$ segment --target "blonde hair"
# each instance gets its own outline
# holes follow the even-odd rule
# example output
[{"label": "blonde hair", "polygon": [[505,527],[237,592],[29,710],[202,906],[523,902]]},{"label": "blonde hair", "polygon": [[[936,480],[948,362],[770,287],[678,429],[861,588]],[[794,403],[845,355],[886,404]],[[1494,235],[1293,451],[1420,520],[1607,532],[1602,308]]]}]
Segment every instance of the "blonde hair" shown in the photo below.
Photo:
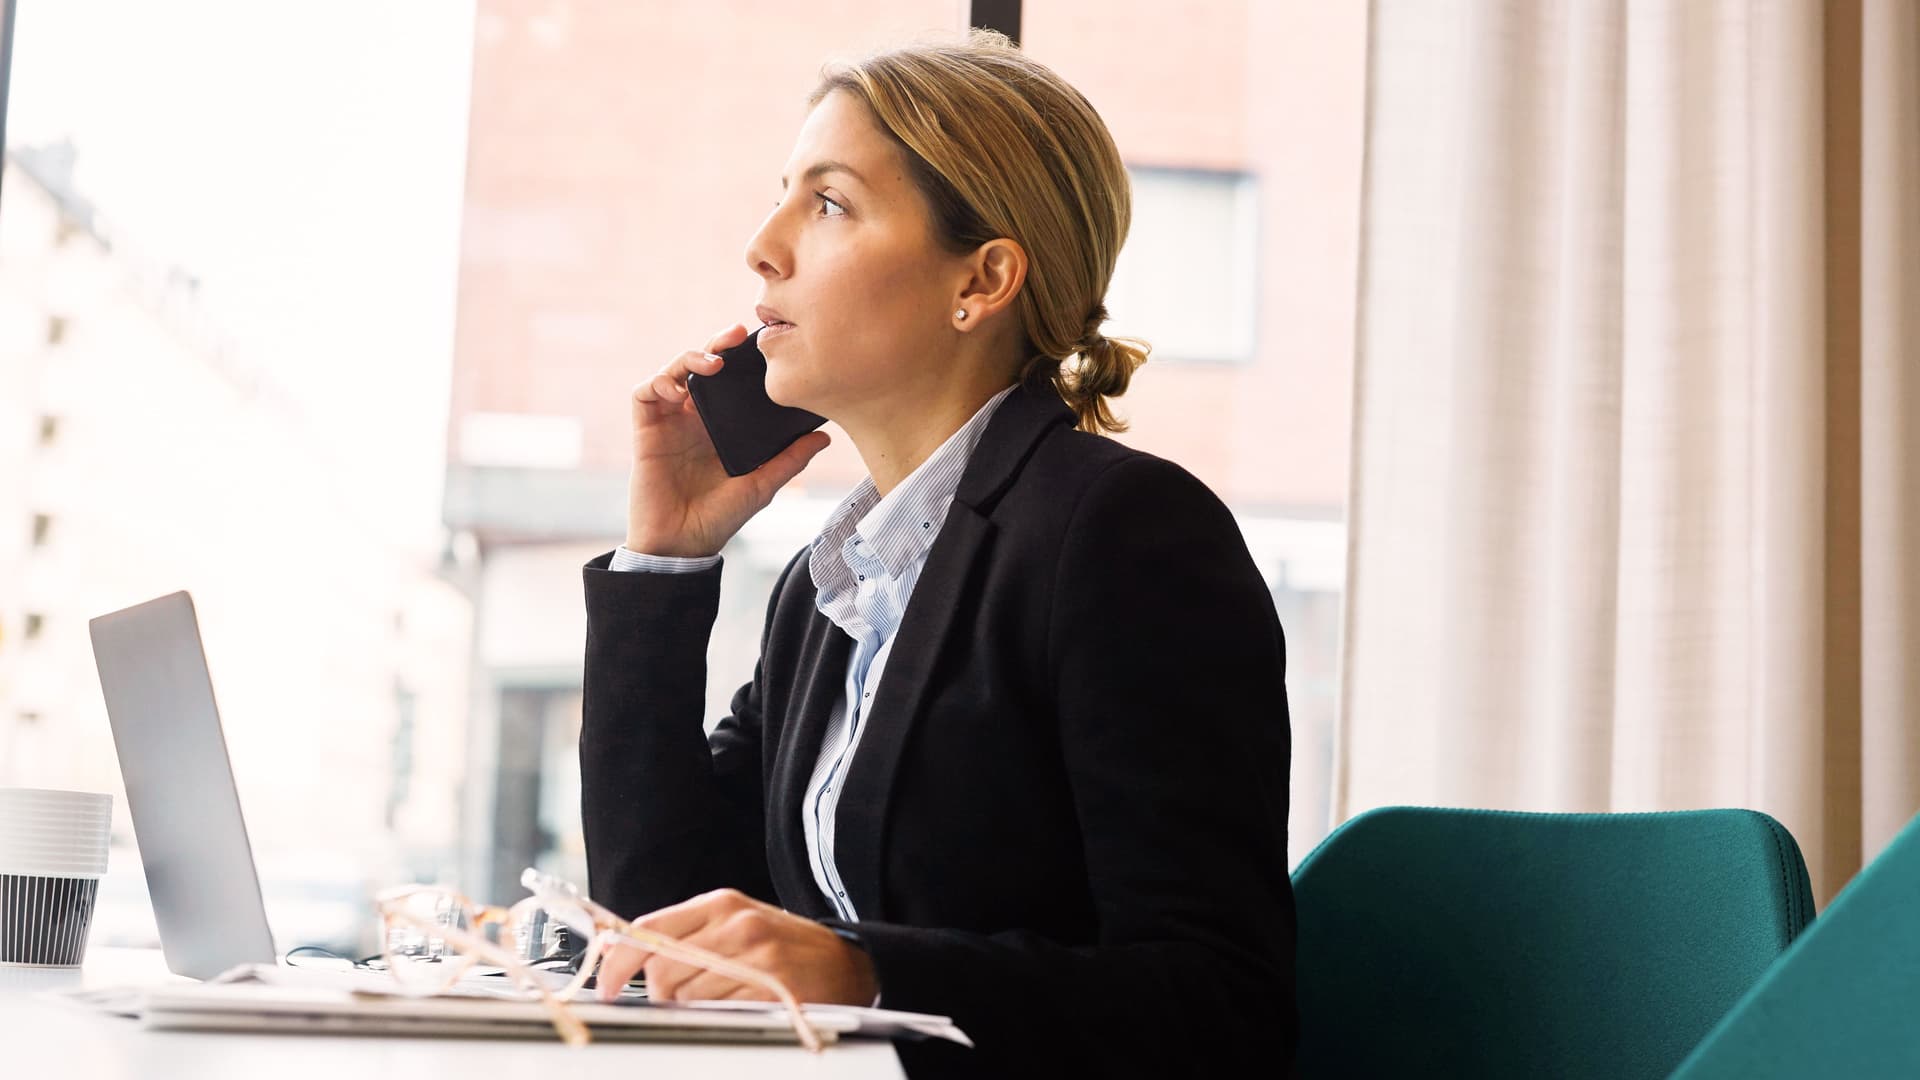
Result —
[{"label": "blonde hair", "polygon": [[1086,98],[1047,67],[1030,59],[1001,32],[973,28],[962,41],[924,41],[829,65],[807,102],[811,108],[837,89],[857,97],[904,151],[910,174],[932,210],[935,234],[945,247],[962,255],[995,238],[1011,238],[1028,253],[1029,271],[1015,305],[1026,333],[1021,382],[1045,378],[1076,413],[1082,431],[1111,432],[1127,428],[1109,408],[1109,399],[1122,395],[1152,346],[1137,338],[1108,339],[1099,329],[1109,316],[1103,301],[1131,220],[1129,177],[1108,129]]}]

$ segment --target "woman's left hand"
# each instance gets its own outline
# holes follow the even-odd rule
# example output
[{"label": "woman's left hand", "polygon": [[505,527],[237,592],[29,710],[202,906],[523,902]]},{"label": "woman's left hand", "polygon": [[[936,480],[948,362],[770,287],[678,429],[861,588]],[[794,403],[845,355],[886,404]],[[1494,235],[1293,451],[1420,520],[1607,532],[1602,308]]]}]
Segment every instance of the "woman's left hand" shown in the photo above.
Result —
[{"label": "woman's left hand", "polygon": [[[734,889],[719,889],[634,920],[634,925],[697,946],[760,970],[781,981],[801,1001],[869,1006],[878,994],[877,977],[868,954],[823,925],[754,899]],[[601,1001],[610,1001],[644,966],[649,998],[657,1002],[723,999],[777,1000],[768,990],[662,956],[636,945],[620,944],[608,949],[601,961],[596,982]]]}]

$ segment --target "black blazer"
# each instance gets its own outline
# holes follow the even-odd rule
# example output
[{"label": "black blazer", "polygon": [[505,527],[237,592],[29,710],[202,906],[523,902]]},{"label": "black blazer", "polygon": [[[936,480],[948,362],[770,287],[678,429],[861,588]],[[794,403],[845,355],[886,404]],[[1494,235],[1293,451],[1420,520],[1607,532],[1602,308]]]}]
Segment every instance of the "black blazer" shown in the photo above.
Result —
[{"label": "black blazer", "polygon": [[[1227,508],[1201,483],[1176,465],[1072,428],[1072,414],[1049,387],[1011,393],[988,422],[912,595],[839,802],[834,851],[889,1007],[951,1015],[978,1045],[900,1044],[910,1075],[1197,1075],[1219,1067],[1287,1075],[1295,1047],[1293,899],[1285,861],[1290,740],[1281,628],[1266,587]],[[705,653],[718,602],[719,575],[610,572],[606,555],[584,569],[587,621],[582,759],[583,812],[591,894],[629,917],[726,885],[836,926],[807,866],[801,802],[849,663],[851,639],[817,611],[804,548],[786,567],[771,597],[758,665],[711,737],[703,733]]]}]

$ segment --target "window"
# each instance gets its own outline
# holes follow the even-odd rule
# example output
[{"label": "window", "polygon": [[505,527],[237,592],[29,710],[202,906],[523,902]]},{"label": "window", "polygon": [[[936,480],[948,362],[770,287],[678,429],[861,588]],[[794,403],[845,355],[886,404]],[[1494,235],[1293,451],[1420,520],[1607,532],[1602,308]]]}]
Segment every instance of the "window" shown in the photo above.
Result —
[{"label": "window", "polygon": [[[977,10],[962,0],[842,0],[828,18],[773,0],[718,5],[525,3],[280,5],[211,0],[190,20],[167,6],[67,0],[21,6],[5,182],[63,209],[63,234],[87,239],[91,221],[112,222],[111,244],[76,243],[60,254],[114,281],[170,281],[177,288],[103,290],[85,307],[16,295],[23,336],[74,350],[110,327],[116,340],[82,371],[0,388],[0,425],[64,450],[35,481],[61,491],[60,503],[0,505],[63,555],[32,567],[47,579],[23,625],[50,686],[34,756],[0,754],[0,780],[114,791],[118,765],[81,743],[94,675],[82,625],[101,595],[139,597],[154,580],[192,581],[239,791],[262,866],[320,867],[267,902],[282,946],[372,934],[350,911],[303,931],[291,911],[395,868],[501,902],[528,861],[578,879],[584,870],[577,804],[582,563],[620,542],[628,469],[628,387],[733,319],[749,318],[759,285],[741,252],[772,201],[822,62],[964,25]],[[1352,282],[1347,182],[1359,169],[1321,136],[1349,115],[1322,93],[1319,57],[1358,90],[1365,35],[1344,34],[1354,6],[1027,0],[1018,9],[1024,47],[1085,93],[1111,127],[1133,178],[1135,220],[1109,293],[1106,332],[1147,338],[1155,358],[1117,407],[1134,428],[1120,438],[1187,466],[1234,507],[1287,622],[1298,794],[1330,717],[1340,573]],[[846,438],[734,538],[708,655],[710,719],[751,672],[773,578],[865,470]],[[19,151],[72,138],[71,168],[28,170]],[[243,583],[298,560],[265,612]],[[151,169],[153,131],[164,131],[180,176]],[[154,539],[134,561],[118,558],[129,534]]]},{"label": "window", "polygon": [[1257,187],[1254,176],[1239,172],[1132,166],[1133,213],[1130,230],[1108,291],[1109,336],[1136,334],[1153,343],[1152,359],[1246,364],[1254,359],[1256,345],[1258,244]]},{"label": "window", "polygon": [[[384,815],[385,826],[390,830],[394,827],[401,809],[408,801],[415,767],[417,694],[402,684],[395,687],[396,719],[390,739],[388,771],[388,793]],[[396,631],[404,620],[400,613],[395,614]]]},{"label": "window", "polygon": [[[1345,507],[1362,146],[1367,5],[1227,1],[1203,4],[1156,3],[1145,0],[1026,0],[1020,6],[1024,49],[1078,88],[1106,121],[1133,181],[1133,218],[1109,288],[1107,333],[1142,337],[1154,347],[1117,409],[1133,426],[1121,439],[1187,467],[1228,503],[1267,582],[1286,634],[1293,751],[1288,845],[1291,861],[1303,857],[1328,829],[1344,565]],[[1147,41],[1154,59],[1144,75],[1138,60]]]},{"label": "window", "polygon": [[[75,346],[103,326],[116,338],[81,371],[0,387],[0,427],[84,446],[34,481],[59,484],[58,560],[45,560],[33,666],[48,672],[42,740],[26,755],[0,753],[0,780],[115,791],[118,766],[79,719],[98,704],[83,625],[99,596],[143,596],[155,581],[191,581],[234,771],[280,946],[334,940],[373,952],[373,921],[337,898],[366,895],[396,871],[507,902],[529,861],[579,880],[584,871],[576,776],[581,650],[580,564],[620,542],[626,486],[630,385],[732,318],[750,318],[758,284],[741,252],[770,205],[823,61],[963,25],[968,9],[956,0],[846,0],[822,14],[772,0],[719,5],[526,3],[283,5],[207,0],[184,19],[174,6],[66,0],[20,6],[5,188],[66,214],[64,234],[86,240],[86,221],[110,222],[112,244],[71,243],[59,258],[131,289],[100,289],[83,308],[11,294],[28,336]],[[720,704],[751,668],[771,580],[798,544],[772,514],[731,552],[710,667]],[[821,490],[802,516],[808,537],[856,474],[843,463],[809,470]],[[300,562],[265,612],[243,583]],[[153,170],[154,131],[190,170]],[[139,560],[115,558],[130,534],[145,538]],[[115,874],[140,873],[138,860],[116,851]],[[0,504],[16,523],[45,506]],[[440,550],[473,550],[441,573]],[[51,259],[54,228],[27,255]],[[0,595],[13,578],[0,544]],[[0,500],[16,486],[0,460]]]}]

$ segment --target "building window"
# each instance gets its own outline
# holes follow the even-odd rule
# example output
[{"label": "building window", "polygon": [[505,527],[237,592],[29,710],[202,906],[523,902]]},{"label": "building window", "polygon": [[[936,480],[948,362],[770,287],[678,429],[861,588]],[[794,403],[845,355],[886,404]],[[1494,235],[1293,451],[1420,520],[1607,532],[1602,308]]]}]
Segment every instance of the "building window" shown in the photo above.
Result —
[{"label": "building window", "polygon": [[30,612],[24,616],[23,639],[28,640],[34,640],[40,637],[44,628],[45,617],[42,613]]},{"label": "building window", "polygon": [[39,417],[38,430],[38,441],[41,446],[50,446],[58,439],[60,424],[59,417],[52,415],[43,415]]},{"label": "building window", "polygon": [[1253,175],[1245,172],[1136,166],[1129,169],[1132,186],[1132,221],[1107,294],[1110,320],[1102,330],[1109,336],[1139,336],[1153,345],[1152,359],[1225,363],[1251,363],[1256,347],[1258,252],[1257,185]]},{"label": "building window", "polygon": [[[396,720],[390,742],[389,787],[384,816],[385,826],[390,829],[394,828],[402,807],[411,795],[411,783],[415,769],[417,694],[404,686],[395,684],[395,706]],[[396,613],[396,624],[401,617]]]},{"label": "building window", "polygon": [[46,341],[49,346],[56,346],[62,344],[66,337],[68,330],[68,320],[62,316],[51,316],[48,320],[46,335]]},{"label": "building window", "polygon": [[31,545],[36,548],[46,546],[50,535],[52,520],[50,514],[33,514],[31,529]]}]

